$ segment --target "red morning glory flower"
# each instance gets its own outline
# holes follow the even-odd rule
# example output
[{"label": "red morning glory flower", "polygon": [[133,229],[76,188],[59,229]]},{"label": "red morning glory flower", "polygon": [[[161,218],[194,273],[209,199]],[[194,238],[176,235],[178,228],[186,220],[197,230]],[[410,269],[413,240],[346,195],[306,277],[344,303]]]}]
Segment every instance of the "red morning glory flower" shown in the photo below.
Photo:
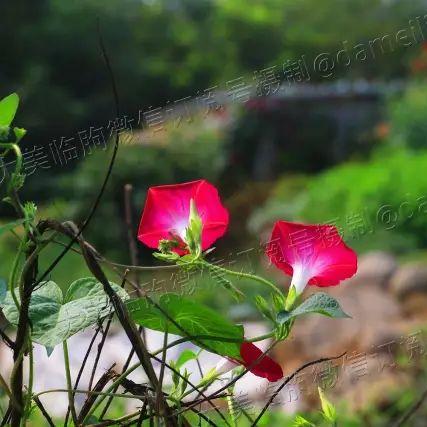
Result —
[{"label": "red morning glory flower", "polygon": [[228,226],[229,218],[228,212],[221,202],[216,188],[204,179],[180,184],[151,187],[148,191],[147,198],[138,231],[138,239],[149,247],[157,249],[161,240],[174,240],[177,244],[173,250],[180,255],[187,253],[186,230],[189,224],[190,206],[193,202],[202,222],[201,245],[202,250],[206,250],[220,237],[224,234]]},{"label": "red morning glory flower", "polygon": [[335,226],[331,225],[310,225],[281,221],[277,221],[274,226],[270,241],[267,246],[266,252],[272,263],[292,277],[292,284],[295,288],[298,296],[308,284],[322,287],[338,285],[343,280],[349,278],[357,272],[357,254],[344,243]]},{"label": "red morning glory flower", "polygon": [[264,355],[261,359],[260,356],[264,353],[256,346],[250,342],[243,342],[240,348],[240,352],[242,359],[241,361],[226,358],[219,362],[215,370],[217,375],[221,375],[233,369],[237,366],[242,365],[246,367],[250,372],[259,377],[265,378],[271,382],[275,382],[283,378],[283,372],[281,366],[268,356]]}]

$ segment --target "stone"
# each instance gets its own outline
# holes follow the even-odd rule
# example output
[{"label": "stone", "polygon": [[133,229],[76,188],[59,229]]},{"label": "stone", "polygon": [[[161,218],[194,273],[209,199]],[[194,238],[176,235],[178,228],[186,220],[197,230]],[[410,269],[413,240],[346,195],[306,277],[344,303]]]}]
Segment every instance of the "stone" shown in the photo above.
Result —
[{"label": "stone", "polygon": [[412,294],[427,294],[427,265],[417,262],[412,262],[400,267],[392,277],[390,281],[390,289],[393,295],[400,300],[400,299],[405,298]]},{"label": "stone", "polygon": [[358,262],[358,270],[356,276],[351,281],[373,281],[386,288],[389,280],[395,272],[397,268],[397,261],[391,254],[380,251],[372,251],[360,256]]}]

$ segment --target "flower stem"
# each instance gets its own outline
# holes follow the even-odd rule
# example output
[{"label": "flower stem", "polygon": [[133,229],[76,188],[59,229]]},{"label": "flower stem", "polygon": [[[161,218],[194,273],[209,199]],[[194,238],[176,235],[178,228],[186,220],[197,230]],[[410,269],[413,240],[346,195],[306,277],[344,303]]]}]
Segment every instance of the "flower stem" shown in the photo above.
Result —
[{"label": "flower stem", "polygon": [[15,173],[19,173],[21,171],[22,167],[22,154],[20,148],[17,144],[11,143],[0,143],[0,147],[5,148],[7,149],[6,153],[11,149],[15,151],[16,161],[15,169]]},{"label": "flower stem", "polygon": [[278,289],[274,283],[264,278],[254,274],[235,271],[227,269],[226,268],[211,264],[205,260],[199,259],[195,263],[200,266],[205,267],[211,271],[217,273],[222,272],[226,274],[240,278],[246,278],[263,284],[268,286],[283,297],[283,293]]},{"label": "flower stem", "polygon": [[32,342],[30,337],[28,337],[28,341],[29,363],[29,374],[27,394],[26,401],[23,418],[21,422],[21,426],[25,427],[28,418],[30,414],[32,398],[34,378],[34,359]]},{"label": "flower stem", "polygon": [[106,390],[103,394],[99,394],[100,398],[94,404],[91,409],[83,420],[83,423],[89,419],[91,415],[92,415],[105,399],[108,395],[108,393],[111,393],[117,385],[121,385],[120,384],[124,378],[125,378],[131,373],[137,369],[141,365],[140,361],[129,367],[129,368],[119,376],[112,383]]},{"label": "flower stem", "polygon": [[20,307],[20,304],[17,298],[15,290],[16,278],[17,273],[19,265],[19,261],[21,257],[24,250],[26,239],[26,237],[25,237],[21,239],[12,267],[12,268],[9,279],[9,290],[11,294],[13,300],[18,311],[19,311]]},{"label": "flower stem", "polygon": [[12,398],[11,392],[5,380],[0,373],[0,386],[8,396],[10,398]]},{"label": "flower stem", "polygon": [[233,427],[237,427],[236,420],[236,416],[233,399],[232,392],[233,392],[232,388],[229,388],[228,391],[227,402],[230,415],[231,422],[231,426]]},{"label": "flower stem", "polygon": [[68,397],[71,415],[72,415],[73,421],[76,426],[78,425],[77,415],[74,403],[73,392],[73,385],[72,385],[70,368],[69,357],[68,346],[66,341],[63,341],[63,346],[64,360],[65,370],[67,385]]},{"label": "flower stem", "polygon": [[274,337],[275,332],[273,331],[268,333],[267,333],[263,335],[258,336],[250,339],[245,339],[246,342],[251,342],[251,343],[260,341]]}]

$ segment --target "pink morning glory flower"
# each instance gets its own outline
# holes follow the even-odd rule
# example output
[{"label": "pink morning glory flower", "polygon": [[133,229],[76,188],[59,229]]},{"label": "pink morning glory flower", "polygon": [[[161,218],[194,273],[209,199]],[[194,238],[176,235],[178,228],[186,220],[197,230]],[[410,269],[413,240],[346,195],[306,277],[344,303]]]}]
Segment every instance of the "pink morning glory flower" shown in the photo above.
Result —
[{"label": "pink morning glory flower", "polygon": [[189,225],[190,211],[190,206],[192,202],[202,222],[201,243],[201,249],[206,250],[219,238],[226,232],[229,220],[229,215],[227,210],[222,204],[216,188],[204,179],[180,184],[158,186],[149,188],[138,231],[138,239],[151,248],[157,249],[161,240],[174,240],[177,244],[172,250],[180,255],[188,253],[186,238],[186,230]]},{"label": "pink morning glory flower", "polygon": [[[275,382],[283,378],[283,372],[281,366],[274,361],[274,360],[265,354],[261,359],[260,356],[264,353],[256,346],[250,342],[242,342],[240,349],[240,353],[242,360],[238,361],[233,359],[225,358],[218,363],[215,369],[216,375],[222,375],[241,365],[245,366],[250,372],[259,377],[265,378],[271,382]],[[259,357],[260,359],[255,364],[255,362]]]},{"label": "pink morning glory flower", "polygon": [[335,226],[331,225],[310,225],[281,221],[277,221],[274,226],[270,241],[267,246],[266,252],[272,263],[292,277],[291,286],[295,287],[297,295],[301,294],[308,284],[322,287],[338,285],[343,280],[351,277],[357,272],[357,254],[344,243]]}]

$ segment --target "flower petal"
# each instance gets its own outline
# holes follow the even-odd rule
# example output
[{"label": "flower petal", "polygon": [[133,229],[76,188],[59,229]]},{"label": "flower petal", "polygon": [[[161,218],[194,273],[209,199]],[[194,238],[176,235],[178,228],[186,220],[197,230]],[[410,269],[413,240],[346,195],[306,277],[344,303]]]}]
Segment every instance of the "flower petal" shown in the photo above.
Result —
[{"label": "flower petal", "polygon": [[[255,375],[266,379],[271,382],[275,382],[283,378],[283,372],[281,367],[272,359],[269,356],[265,355],[261,358],[260,357],[264,353],[252,343],[248,342],[242,342],[240,349],[240,353],[243,360],[242,364],[248,369]],[[259,358],[261,359],[258,362],[254,363]]]},{"label": "flower petal", "polygon": [[341,281],[354,275],[357,270],[357,254],[344,243],[335,226],[331,225],[310,225],[281,221],[277,221],[274,226],[270,242],[267,246],[266,252],[273,264],[289,275],[293,274],[297,290],[301,290],[307,282],[311,285],[322,286],[330,286],[337,285]]},{"label": "flower petal", "polygon": [[147,198],[138,231],[138,239],[149,247],[157,249],[161,239],[169,240],[175,235],[184,240],[190,212],[190,202],[192,198],[203,223],[202,238],[202,250],[209,248],[216,240],[224,234],[228,226],[229,217],[228,212],[221,203],[217,189],[211,184],[204,180],[200,180],[180,184],[151,187],[148,191]]}]

